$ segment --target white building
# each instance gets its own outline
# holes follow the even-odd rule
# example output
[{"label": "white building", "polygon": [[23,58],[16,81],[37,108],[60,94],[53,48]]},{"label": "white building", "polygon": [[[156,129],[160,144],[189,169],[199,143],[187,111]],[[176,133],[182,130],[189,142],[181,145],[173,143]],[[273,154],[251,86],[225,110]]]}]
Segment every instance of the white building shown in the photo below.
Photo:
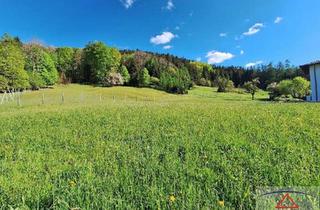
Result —
[{"label": "white building", "polygon": [[300,67],[306,71],[309,71],[311,86],[311,95],[307,97],[308,102],[309,101],[316,102],[320,102],[320,60],[315,62],[313,62],[302,66]]}]

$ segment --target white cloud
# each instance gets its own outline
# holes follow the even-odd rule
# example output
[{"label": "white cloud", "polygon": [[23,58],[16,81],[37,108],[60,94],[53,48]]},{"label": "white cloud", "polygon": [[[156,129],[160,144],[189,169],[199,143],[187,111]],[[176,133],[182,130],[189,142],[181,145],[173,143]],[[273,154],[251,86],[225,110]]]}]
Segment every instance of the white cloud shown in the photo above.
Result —
[{"label": "white cloud", "polygon": [[278,23],[282,22],[283,18],[281,17],[277,17],[274,22],[276,24],[280,24]]},{"label": "white cloud", "polygon": [[240,55],[244,55],[245,52],[243,51],[245,50],[241,50],[240,53]]},{"label": "white cloud", "polygon": [[250,27],[248,31],[243,33],[243,35],[248,36],[253,35],[259,32],[264,25],[263,23],[257,23],[255,24],[251,27]]},{"label": "white cloud", "polygon": [[199,62],[203,59],[201,57],[197,57],[196,60],[197,61]]},{"label": "white cloud", "polygon": [[218,64],[230,59],[231,59],[235,56],[233,54],[224,52],[215,51],[211,51],[207,53],[206,58],[208,58],[208,63],[211,64]]},{"label": "white cloud", "polygon": [[174,9],[175,5],[174,7],[173,0],[168,0],[166,8],[167,10],[171,10]]},{"label": "white cloud", "polygon": [[136,0],[120,0],[121,2],[124,6],[124,7],[128,9],[132,6],[135,1]]},{"label": "white cloud", "polygon": [[150,41],[152,43],[157,45],[170,43],[172,39],[173,39],[178,36],[173,34],[174,33],[168,32],[164,32],[160,35],[158,35],[156,36],[151,38]]},{"label": "white cloud", "polygon": [[245,65],[246,68],[250,68],[255,66],[258,65],[262,64],[264,62],[262,61],[255,61],[257,62],[252,62]]},{"label": "white cloud", "polygon": [[226,37],[227,35],[227,33],[220,33],[219,36],[222,37]]},{"label": "white cloud", "polygon": [[163,49],[168,50],[173,48],[173,46],[169,45],[167,45],[163,47]]}]

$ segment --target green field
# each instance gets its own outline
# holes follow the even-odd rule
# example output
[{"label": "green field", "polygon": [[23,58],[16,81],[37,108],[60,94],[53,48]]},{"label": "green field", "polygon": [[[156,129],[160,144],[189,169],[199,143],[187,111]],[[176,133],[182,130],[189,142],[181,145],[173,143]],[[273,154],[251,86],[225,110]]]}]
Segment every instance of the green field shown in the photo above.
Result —
[{"label": "green field", "polygon": [[171,95],[160,91],[125,87],[103,88],[75,85],[57,87],[52,89],[24,93],[20,99],[20,107],[16,101],[0,105],[0,209],[73,209],[224,209],[253,209],[255,204],[255,189],[261,186],[320,186],[320,105],[311,103],[273,103],[264,101],[268,94],[260,92],[256,101],[251,101],[251,96],[247,94],[231,93],[217,93],[211,88],[196,88],[190,91],[189,95]]}]

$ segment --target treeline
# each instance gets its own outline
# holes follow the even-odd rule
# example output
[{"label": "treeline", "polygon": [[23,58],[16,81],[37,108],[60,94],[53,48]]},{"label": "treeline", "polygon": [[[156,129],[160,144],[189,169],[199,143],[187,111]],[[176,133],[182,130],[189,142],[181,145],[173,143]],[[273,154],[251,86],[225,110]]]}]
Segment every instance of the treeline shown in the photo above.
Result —
[{"label": "treeline", "polygon": [[195,85],[210,86],[216,86],[215,81],[224,78],[233,82],[236,87],[242,87],[246,82],[258,77],[260,81],[259,88],[266,89],[269,84],[286,79],[291,79],[297,76],[306,76],[300,69],[293,66],[287,60],[284,64],[272,65],[262,65],[255,68],[247,69],[240,67],[228,67],[214,66],[181,58],[167,54],[160,54],[136,50],[134,51],[127,50],[121,51],[115,48],[110,47],[101,42],[90,42],[82,49],[78,48],[62,47],[58,48],[48,47],[36,42],[22,43],[19,38],[10,36],[6,34],[0,39],[0,91],[18,91],[26,89],[37,89],[51,86],[57,83],[80,83],[104,86],[111,86],[126,85],[140,87],[150,87],[164,90],[168,92],[182,94],[187,93],[190,88]]}]

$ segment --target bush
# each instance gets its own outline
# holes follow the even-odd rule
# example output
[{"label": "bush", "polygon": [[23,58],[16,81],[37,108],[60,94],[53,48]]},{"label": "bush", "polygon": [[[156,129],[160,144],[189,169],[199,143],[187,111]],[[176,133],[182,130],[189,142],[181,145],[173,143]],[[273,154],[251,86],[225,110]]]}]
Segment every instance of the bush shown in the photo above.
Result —
[{"label": "bush", "polygon": [[310,92],[310,82],[305,79],[301,77],[295,77],[292,81],[291,89],[291,93],[292,97],[296,98],[301,99],[307,96]]},{"label": "bush", "polygon": [[211,87],[212,83],[211,85],[211,81],[204,78],[201,78],[199,82],[200,85],[202,86]]},{"label": "bush", "polygon": [[275,83],[271,83],[267,88],[269,92],[270,100],[275,100],[280,97],[283,96],[287,98],[290,96],[297,99],[302,99],[307,96],[310,92],[310,82],[305,79],[301,77],[296,77],[292,80],[284,80],[279,83],[280,84]]},{"label": "bush", "polygon": [[188,93],[188,91],[192,86],[192,84],[190,76],[186,68],[178,69],[174,69],[170,67],[166,70],[166,71],[161,74],[160,81],[160,85],[162,89],[170,93],[184,94]]},{"label": "bush", "polygon": [[285,80],[281,81],[278,85],[279,93],[284,96],[289,97],[291,95],[292,91],[292,80]]},{"label": "bush", "polygon": [[123,78],[120,73],[116,73],[112,72],[108,74],[108,75],[102,83],[103,86],[110,87],[115,86],[119,86],[124,84],[124,82]]},{"label": "bush", "polygon": [[275,82],[270,84],[269,84],[267,88],[267,90],[269,93],[269,98],[270,100],[274,100],[279,97],[281,96],[281,92],[280,91],[277,83]]},{"label": "bush", "polygon": [[220,77],[216,78],[216,79],[214,83],[216,87],[217,85],[218,89],[217,92],[229,92],[234,88],[234,84],[233,81],[230,80],[224,77]]}]

